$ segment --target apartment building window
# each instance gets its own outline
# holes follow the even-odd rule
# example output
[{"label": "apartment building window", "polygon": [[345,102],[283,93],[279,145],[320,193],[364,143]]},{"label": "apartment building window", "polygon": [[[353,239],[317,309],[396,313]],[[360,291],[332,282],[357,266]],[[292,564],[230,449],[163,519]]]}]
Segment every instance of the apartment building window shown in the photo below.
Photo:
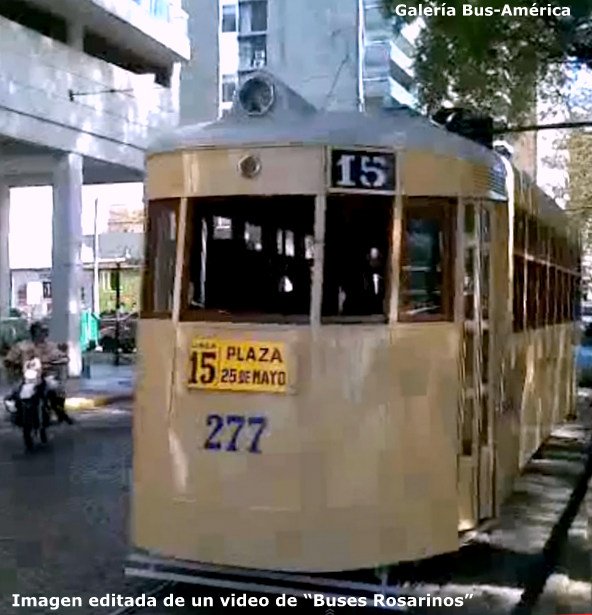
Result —
[{"label": "apartment building window", "polygon": [[259,36],[254,36],[240,42],[239,47],[240,66],[241,70],[250,70],[262,68],[266,65],[266,35],[261,35]]},{"label": "apartment building window", "polygon": [[150,5],[150,14],[156,18],[165,21],[169,21],[169,0],[151,0]]},{"label": "apartment building window", "polygon": [[237,32],[237,9],[236,5],[223,5],[222,10],[222,32]]},{"label": "apartment building window", "polygon": [[256,0],[258,1],[241,3],[239,12],[240,22],[240,26],[239,30],[240,34],[246,34],[258,32],[265,32],[267,29],[267,1]]},{"label": "apartment building window", "polygon": [[234,97],[235,92],[237,87],[237,79],[235,75],[223,75],[222,80],[222,102],[232,102]]}]

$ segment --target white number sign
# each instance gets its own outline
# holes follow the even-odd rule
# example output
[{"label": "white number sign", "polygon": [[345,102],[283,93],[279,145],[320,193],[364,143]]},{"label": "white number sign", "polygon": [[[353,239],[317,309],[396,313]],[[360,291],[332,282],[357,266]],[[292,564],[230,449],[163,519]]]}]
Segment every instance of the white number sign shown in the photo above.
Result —
[{"label": "white number sign", "polygon": [[359,151],[346,151],[332,150],[332,172],[331,185],[332,189],[353,190],[361,190],[393,192],[395,187],[395,167],[394,154],[387,153],[381,154]]}]

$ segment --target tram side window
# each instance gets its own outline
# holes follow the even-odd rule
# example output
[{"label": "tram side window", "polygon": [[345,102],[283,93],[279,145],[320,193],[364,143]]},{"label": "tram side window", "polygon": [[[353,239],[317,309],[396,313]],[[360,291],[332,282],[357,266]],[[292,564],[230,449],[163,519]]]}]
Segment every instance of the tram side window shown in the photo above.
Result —
[{"label": "tram side window", "polygon": [[428,204],[420,202],[416,204],[407,203],[404,209],[399,303],[400,320],[453,320],[453,227],[454,209],[449,201],[440,203]]},{"label": "tram side window", "polygon": [[538,264],[532,261],[528,261],[527,266],[526,315],[526,327],[528,330],[535,329],[537,325],[537,311],[539,299],[538,292]]},{"label": "tram side window", "polygon": [[197,199],[190,202],[188,215],[189,225],[184,282],[185,303],[182,318],[186,320],[223,320],[229,318],[248,321],[307,321],[310,313],[314,238],[314,197],[229,197],[225,198]]},{"label": "tram side window", "polygon": [[378,320],[384,323],[388,314],[387,299],[387,285],[390,256],[390,239],[392,224],[392,197],[350,197],[334,196],[327,199],[325,254],[322,313],[324,322],[364,322]]},{"label": "tram side window", "polygon": [[172,312],[174,288],[177,239],[178,201],[174,200],[152,201],[148,204],[143,292],[142,311],[144,317],[165,317],[170,316]]},{"label": "tram side window", "polygon": [[525,281],[524,272],[525,262],[523,257],[518,255],[514,255],[513,304],[514,328],[515,331],[520,331],[524,330],[525,322],[524,297],[525,287],[524,285]]}]

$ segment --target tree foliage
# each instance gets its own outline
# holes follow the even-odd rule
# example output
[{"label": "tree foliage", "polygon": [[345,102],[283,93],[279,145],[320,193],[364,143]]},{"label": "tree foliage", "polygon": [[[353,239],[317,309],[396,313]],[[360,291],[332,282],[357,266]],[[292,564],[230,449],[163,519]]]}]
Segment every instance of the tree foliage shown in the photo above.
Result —
[{"label": "tree foliage", "polygon": [[[566,140],[568,156],[567,170],[569,178],[569,200],[568,211],[571,210],[571,214],[580,231],[584,248],[589,252],[592,247],[592,134],[582,131],[573,131]],[[586,270],[584,274],[586,281],[592,280],[592,271]]]},{"label": "tree foliage", "polygon": [[[450,0],[444,4],[455,9],[456,16],[432,15],[423,18],[426,24],[419,36],[415,61],[415,71],[418,82],[418,96],[428,112],[433,112],[446,100],[489,113],[496,119],[515,121],[524,120],[531,112],[535,93],[539,84],[546,83],[549,96],[561,92],[565,77],[565,63],[592,65],[592,0],[548,0],[540,3],[506,2],[502,0],[488,0],[487,6],[500,10],[505,6],[570,7],[570,17],[547,14],[536,16],[514,16],[497,14],[493,16],[463,16],[463,5],[471,0]],[[397,16],[396,6],[403,6],[396,0],[383,0],[385,14],[393,17],[396,29],[415,20],[415,16]],[[431,0],[409,0],[404,7],[442,7],[444,3]]]}]

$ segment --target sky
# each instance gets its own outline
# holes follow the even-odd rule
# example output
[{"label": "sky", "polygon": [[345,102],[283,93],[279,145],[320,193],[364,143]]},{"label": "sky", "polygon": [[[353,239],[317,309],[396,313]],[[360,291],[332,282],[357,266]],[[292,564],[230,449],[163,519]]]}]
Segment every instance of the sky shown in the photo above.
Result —
[{"label": "sky", "polygon": [[[51,268],[52,232],[52,219],[53,207],[51,186],[10,188],[10,216],[9,259],[11,268]],[[97,225],[99,233],[106,232],[110,205],[127,204],[141,208],[143,201],[143,183],[122,183],[103,185],[84,185],[82,192],[82,231],[86,236],[94,233],[94,209],[95,199],[99,200]]]}]

